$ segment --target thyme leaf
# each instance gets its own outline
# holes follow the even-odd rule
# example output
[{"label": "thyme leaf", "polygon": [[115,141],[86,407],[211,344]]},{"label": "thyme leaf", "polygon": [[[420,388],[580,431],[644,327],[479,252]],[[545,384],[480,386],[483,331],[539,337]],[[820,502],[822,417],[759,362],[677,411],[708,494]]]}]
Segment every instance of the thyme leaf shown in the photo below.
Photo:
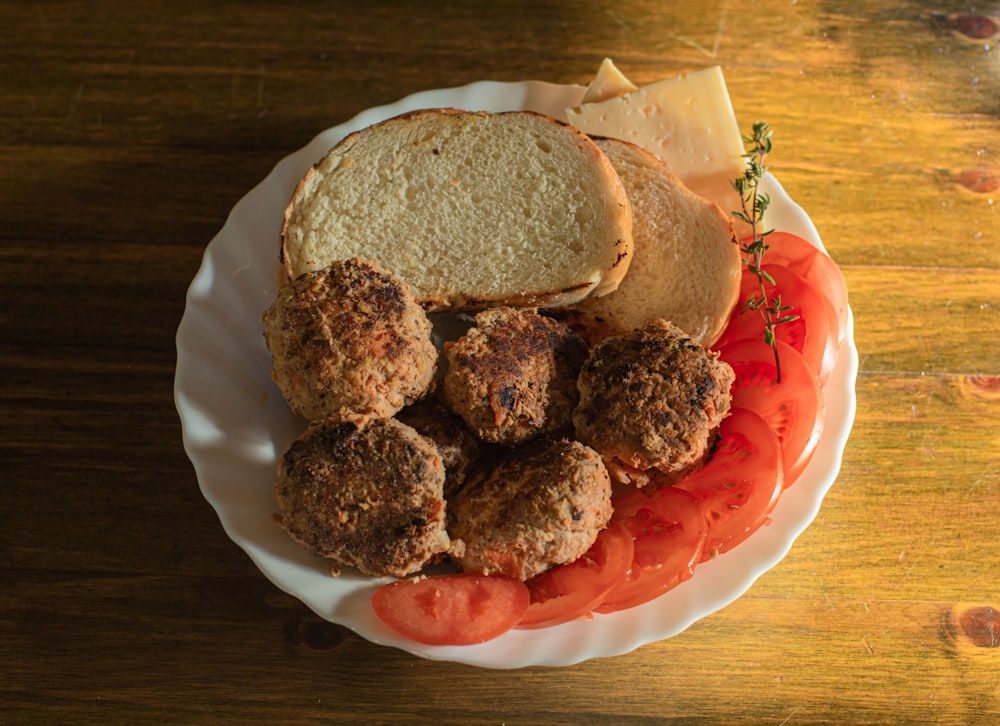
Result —
[{"label": "thyme leaf", "polygon": [[781,382],[781,367],[775,332],[778,326],[798,319],[797,315],[787,313],[791,306],[783,304],[780,295],[768,299],[767,287],[775,284],[773,278],[763,268],[763,258],[768,246],[766,239],[774,230],[762,230],[763,219],[771,201],[770,196],[759,190],[759,183],[769,168],[765,165],[766,158],[772,151],[772,131],[766,122],[754,122],[751,136],[743,136],[746,152],[743,156],[747,161],[744,174],[732,181],[732,186],[741,198],[741,209],[732,213],[735,218],[750,226],[752,235],[741,243],[742,260],[749,272],[757,278],[759,293],[748,296],[741,310],[741,314],[752,311],[759,313],[764,326],[764,341],[773,351],[776,369],[776,382]]}]

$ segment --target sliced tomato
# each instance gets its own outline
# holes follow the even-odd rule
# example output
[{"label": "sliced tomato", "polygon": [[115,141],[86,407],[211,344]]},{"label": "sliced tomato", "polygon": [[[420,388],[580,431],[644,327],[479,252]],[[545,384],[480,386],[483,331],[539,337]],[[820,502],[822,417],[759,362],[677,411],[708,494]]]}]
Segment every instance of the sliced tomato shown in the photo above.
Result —
[{"label": "sliced tomato", "polygon": [[781,383],[777,382],[773,350],[761,339],[747,339],[728,344],[720,350],[720,358],[732,367],[736,377],[732,389],[732,405],[753,411],[765,420],[777,436],[781,444],[784,475],[784,487],[788,488],[799,476],[813,455],[825,422],[825,410],[822,390],[812,371],[800,353],[780,341],[776,342],[782,371]]},{"label": "sliced tomato", "polygon": [[[778,296],[783,304],[790,307],[784,314],[797,316],[796,320],[778,325],[774,337],[799,351],[816,372],[821,384],[826,381],[836,362],[838,346],[836,315],[829,301],[804,278],[781,265],[764,264],[763,268],[774,280],[775,285],[765,284],[765,290],[769,301]],[[736,340],[763,338],[763,323],[756,311],[742,311],[742,302],[760,294],[756,276],[745,270],[741,282],[740,305],[714,349],[718,349]]]},{"label": "sliced tomato", "polygon": [[378,587],[372,598],[373,608],[380,619],[401,634],[417,642],[435,645],[464,645],[480,643],[495,638],[514,627],[528,608],[530,595],[524,583],[514,578],[468,574],[437,575],[419,579],[401,580]]},{"label": "sliced tomato", "polygon": [[620,522],[613,520],[600,533],[588,552],[574,562],[552,568],[526,582],[532,601],[517,627],[521,629],[532,629],[556,625],[587,615],[604,600],[609,591],[624,578],[632,562],[634,549],[632,535]]},{"label": "sliced tomato", "polygon": [[594,612],[608,613],[642,604],[666,592],[692,576],[696,564],[700,561],[707,536],[707,523],[701,507],[695,497],[686,491],[666,486],[649,495],[639,489],[616,499],[613,519],[622,523],[631,533],[634,539],[634,553],[630,568],[624,579],[610,591]]},{"label": "sliced tomato", "polygon": [[846,334],[848,318],[848,298],[846,280],[838,265],[826,254],[807,240],[795,234],[780,231],[776,231],[766,237],[768,248],[764,256],[765,263],[783,265],[803,277],[829,300],[838,320],[838,339],[842,341]]},{"label": "sliced tomato", "polygon": [[707,541],[702,556],[703,561],[729,550],[745,540],[764,523],[775,505],[782,490],[783,476],[780,444],[777,437],[761,417],[749,410],[733,407],[730,414],[720,425],[720,437],[712,457],[702,469],[679,482],[675,487],[691,493],[701,504],[708,527]]}]

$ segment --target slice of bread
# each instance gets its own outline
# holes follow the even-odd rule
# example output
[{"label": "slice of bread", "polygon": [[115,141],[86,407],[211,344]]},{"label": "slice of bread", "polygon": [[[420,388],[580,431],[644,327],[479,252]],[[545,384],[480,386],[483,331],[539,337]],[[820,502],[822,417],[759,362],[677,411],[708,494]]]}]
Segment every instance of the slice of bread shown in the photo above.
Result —
[{"label": "slice of bread", "polygon": [[487,113],[432,108],[398,116],[349,135],[336,145],[300,182],[287,209],[282,234],[282,261],[290,278],[355,255],[375,260],[407,283],[418,301],[428,310],[461,310],[499,304],[541,306],[563,305],[616,289],[631,261],[631,208],[622,183],[609,160],[593,140],[578,130],[551,117],[529,112]]},{"label": "slice of bread", "polygon": [[616,291],[603,297],[587,299],[574,306],[573,319],[599,334],[626,334],[657,318],[671,322],[700,344],[710,345],[720,336],[738,299],[741,274],[741,255],[731,220],[717,205],[694,194],[658,159],[636,145],[615,139],[596,137],[596,141],[610,159],[621,177],[633,206],[634,255],[628,273]]}]

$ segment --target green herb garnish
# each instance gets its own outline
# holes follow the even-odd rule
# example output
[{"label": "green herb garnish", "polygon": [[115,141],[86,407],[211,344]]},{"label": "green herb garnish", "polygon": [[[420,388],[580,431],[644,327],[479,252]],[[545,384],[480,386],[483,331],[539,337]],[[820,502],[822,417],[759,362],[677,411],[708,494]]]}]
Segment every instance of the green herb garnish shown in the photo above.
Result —
[{"label": "green herb garnish", "polygon": [[764,341],[773,351],[776,369],[776,383],[781,381],[781,365],[774,331],[779,325],[796,320],[798,316],[785,313],[792,307],[783,304],[780,295],[768,299],[766,285],[774,285],[774,280],[762,267],[764,254],[768,247],[765,238],[775,230],[760,231],[764,214],[770,203],[770,196],[759,191],[759,183],[768,168],[764,163],[766,157],[772,150],[771,130],[766,122],[754,122],[752,136],[742,137],[749,150],[743,156],[748,160],[744,176],[735,179],[732,184],[741,199],[741,211],[734,211],[733,216],[751,226],[751,237],[742,243],[743,262],[758,281],[758,294],[751,295],[743,304],[740,314],[755,310],[760,315],[764,324]]}]

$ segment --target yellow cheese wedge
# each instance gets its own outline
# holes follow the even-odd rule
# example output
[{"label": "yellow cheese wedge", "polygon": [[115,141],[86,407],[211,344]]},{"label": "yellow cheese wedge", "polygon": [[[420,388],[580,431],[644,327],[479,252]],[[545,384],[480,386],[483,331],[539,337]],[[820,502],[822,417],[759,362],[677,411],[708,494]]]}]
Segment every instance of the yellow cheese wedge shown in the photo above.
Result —
[{"label": "yellow cheese wedge", "polygon": [[594,79],[588,87],[582,100],[582,104],[595,103],[636,91],[638,87],[634,84],[618,69],[610,58],[605,58],[602,62]]},{"label": "yellow cheese wedge", "polygon": [[[717,203],[727,214],[739,208],[739,199],[730,182],[745,171],[744,147],[721,68],[716,66],[654,83],[624,94],[567,108],[568,121],[588,134],[614,137],[635,143],[661,159],[696,193]],[[611,71],[606,71],[605,78],[612,78]]]}]

